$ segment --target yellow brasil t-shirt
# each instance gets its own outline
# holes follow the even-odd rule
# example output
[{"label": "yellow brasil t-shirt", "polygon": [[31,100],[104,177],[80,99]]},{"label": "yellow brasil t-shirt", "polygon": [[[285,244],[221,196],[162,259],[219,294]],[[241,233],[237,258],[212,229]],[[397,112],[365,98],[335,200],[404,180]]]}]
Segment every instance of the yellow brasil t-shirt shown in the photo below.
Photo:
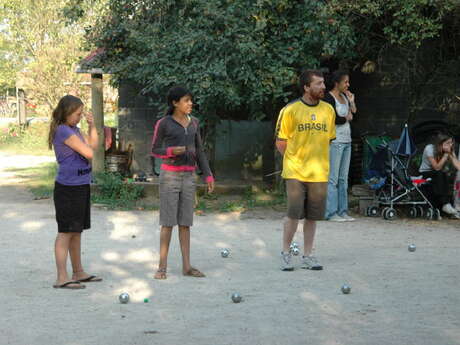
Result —
[{"label": "yellow brasil t-shirt", "polygon": [[296,179],[305,182],[327,182],[329,175],[329,148],[330,140],[335,139],[335,112],[332,106],[326,102],[320,101],[317,105],[313,106],[306,104],[301,98],[286,105],[280,112],[276,128],[276,138],[282,140],[287,140],[287,145],[283,160],[283,168],[282,177],[286,179]]}]

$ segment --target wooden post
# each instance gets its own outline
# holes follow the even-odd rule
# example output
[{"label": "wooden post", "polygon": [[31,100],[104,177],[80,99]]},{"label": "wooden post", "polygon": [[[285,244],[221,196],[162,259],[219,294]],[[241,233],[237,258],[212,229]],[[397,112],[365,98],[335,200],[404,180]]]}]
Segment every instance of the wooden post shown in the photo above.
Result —
[{"label": "wooden post", "polygon": [[18,100],[17,104],[18,108],[18,122],[19,126],[25,126],[27,120],[26,117],[26,105],[25,94],[24,90],[20,89],[18,91]]},{"label": "wooden post", "polygon": [[105,148],[104,123],[103,100],[103,81],[102,74],[91,74],[91,87],[92,109],[92,113],[94,118],[94,122],[98,134],[99,140],[97,148],[94,153],[94,157],[92,163],[93,172],[96,173],[103,172],[105,167]]}]

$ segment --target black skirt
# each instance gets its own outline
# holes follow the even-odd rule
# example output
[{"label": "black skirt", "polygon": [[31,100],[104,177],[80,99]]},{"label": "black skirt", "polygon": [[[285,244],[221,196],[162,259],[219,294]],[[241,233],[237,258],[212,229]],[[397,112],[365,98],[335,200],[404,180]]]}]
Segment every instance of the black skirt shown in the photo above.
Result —
[{"label": "black skirt", "polygon": [[55,181],[54,197],[54,201],[56,213],[56,219],[58,226],[58,232],[68,233],[69,232],[81,232],[86,229],[90,228],[90,184],[74,186],[63,185]]}]

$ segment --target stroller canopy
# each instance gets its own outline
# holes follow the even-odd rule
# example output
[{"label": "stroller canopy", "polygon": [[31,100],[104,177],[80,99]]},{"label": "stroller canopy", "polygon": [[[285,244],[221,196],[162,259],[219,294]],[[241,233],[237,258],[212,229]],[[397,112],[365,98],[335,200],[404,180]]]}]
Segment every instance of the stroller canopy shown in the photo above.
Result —
[{"label": "stroller canopy", "polygon": [[407,123],[406,123],[404,127],[400,137],[397,143],[396,148],[394,152],[396,154],[404,156],[410,156],[414,155],[416,151],[416,147],[414,142],[410,136]]}]

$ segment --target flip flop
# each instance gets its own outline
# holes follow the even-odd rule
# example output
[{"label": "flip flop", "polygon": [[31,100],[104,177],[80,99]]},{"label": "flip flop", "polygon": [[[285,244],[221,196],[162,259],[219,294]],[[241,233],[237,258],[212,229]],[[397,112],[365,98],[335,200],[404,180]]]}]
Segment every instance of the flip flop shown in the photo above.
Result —
[{"label": "flip flop", "polygon": [[103,280],[103,279],[94,275],[91,275],[86,278],[77,280],[79,282],[99,282]]},{"label": "flip flop", "polygon": [[154,277],[156,279],[162,280],[167,279],[166,269],[162,268],[164,269],[158,269]]},{"label": "flip flop", "polygon": [[[61,284],[57,284],[53,285],[53,288],[68,289],[83,289],[86,287],[78,281],[68,281],[68,282]],[[74,284],[72,287],[71,284]]]},{"label": "flip flop", "polygon": [[205,274],[204,274],[200,271],[197,269],[192,267],[188,272],[184,272],[183,275],[186,276],[201,278],[205,277]]}]

